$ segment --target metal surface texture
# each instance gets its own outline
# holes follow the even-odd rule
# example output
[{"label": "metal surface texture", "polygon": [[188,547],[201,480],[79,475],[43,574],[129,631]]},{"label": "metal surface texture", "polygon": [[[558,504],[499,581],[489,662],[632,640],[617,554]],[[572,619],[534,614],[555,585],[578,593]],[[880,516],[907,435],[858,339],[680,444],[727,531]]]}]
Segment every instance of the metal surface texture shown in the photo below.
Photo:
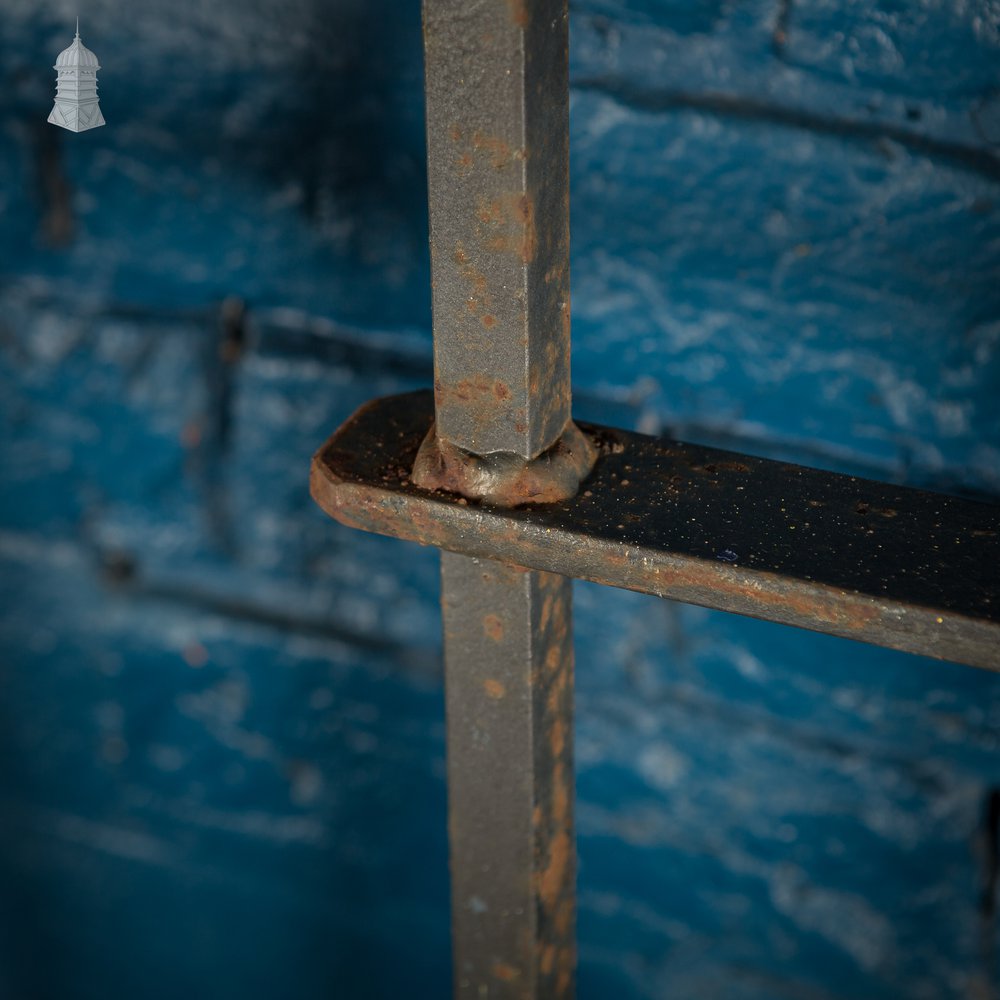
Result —
[{"label": "metal surface texture", "polygon": [[594,470],[575,499],[556,504],[505,510],[413,486],[407,471],[432,419],[432,397],[426,392],[388,398],[363,406],[317,454],[313,465],[312,495],[329,514],[347,525],[462,552],[991,669],[1000,668],[1000,507],[611,429],[581,425],[602,452]]},{"label": "metal surface texture", "polygon": [[566,0],[498,0],[470,5],[466,0],[426,0],[423,5],[437,436],[473,455],[509,451],[528,461],[554,446],[570,420],[568,100],[568,16]]},{"label": "metal surface texture", "polygon": [[571,581],[564,577],[443,552],[442,557],[442,599],[445,641],[449,810],[456,996],[472,998],[570,997],[573,993],[575,853],[573,823]]}]

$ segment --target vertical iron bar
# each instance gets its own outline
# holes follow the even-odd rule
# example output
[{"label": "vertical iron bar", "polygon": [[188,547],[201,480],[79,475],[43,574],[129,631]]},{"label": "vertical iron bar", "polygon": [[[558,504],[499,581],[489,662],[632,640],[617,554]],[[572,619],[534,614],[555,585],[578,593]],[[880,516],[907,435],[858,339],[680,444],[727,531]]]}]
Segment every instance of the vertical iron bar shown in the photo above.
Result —
[{"label": "vertical iron bar", "polygon": [[[571,426],[569,290],[568,103],[568,0],[423,0],[434,327],[436,437],[473,455],[505,453],[525,463],[547,452]],[[472,1000],[570,998],[574,990],[575,850],[573,827],[571,581],[560,576],[442,552],[442,599],[445,645],[455,996]]]},{"label": "vertical iron bar", "polygon": [[573,824],[571,581],[564,577],[444,552],[442,556],[445,651],[455,996],[463,998],[569,998],[573,994],[575,863]]},{"label": "vertical iron bar", "polygon": [[555,443],[570,421],[568,101],[568,0],[423,0],[437,432],[442,439],[478,455],[507,451],[531,460]]}]

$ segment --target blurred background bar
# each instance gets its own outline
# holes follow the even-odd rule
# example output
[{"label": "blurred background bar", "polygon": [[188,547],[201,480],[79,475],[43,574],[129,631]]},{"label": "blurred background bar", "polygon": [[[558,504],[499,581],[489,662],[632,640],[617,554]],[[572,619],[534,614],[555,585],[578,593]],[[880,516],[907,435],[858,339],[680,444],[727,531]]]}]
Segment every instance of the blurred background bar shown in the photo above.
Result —
[{"label": "blurred background bar", "polygon": [[[437,553],[336,527],[309,500],[306,474],[312,449],[363,400],[432,382],[420,16],[417,0],[264,0],[254,3],[5,0],[0,6],[0,816],[0,998],[100,998],[445,997],[451,979]],[[571,5],[571,189],[574,413],[576,417],[981,499],[1000,498],[1000,39],[990,3],[581,1]],[[587,584],[574,584],[580,998],[987,998],[997,990],[996,900],[1000,828],[1000,677]],[[55,89],[54,56],[71,41],[75,16],[99,59],[104,128],[75,136],[45,123]]]}]

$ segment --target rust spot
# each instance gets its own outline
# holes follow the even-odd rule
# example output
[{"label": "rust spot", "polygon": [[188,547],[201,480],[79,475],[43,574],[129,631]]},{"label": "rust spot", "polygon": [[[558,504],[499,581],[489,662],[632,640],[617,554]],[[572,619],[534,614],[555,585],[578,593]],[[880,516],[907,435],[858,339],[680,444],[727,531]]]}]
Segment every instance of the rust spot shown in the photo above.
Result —
[{"label": "rust spot", "polygon": [[[553,756],[558,758],[566,748],[567,733],[565,720],[557,715],[552,724],[549,736],[551,749]],[[554,689],[549,698],[550,710],[555,713],[559,713],[562,692]]]},{"label": "rust spot", "polygon": [[554,924],[558,935],[561,937],[567,936],[571,926],[573,918],[573,908],[569,900],[564,899],[560,903],[555,914]]},{"label": "rust spot", "polygon": [[505,252],[515,254],[526,264],[535,258],[537,250],[537,238],[533,200],[521,193],[506,195],[502,200],[481,200],[477,206],[476,217],[482,229],[477,233],[487,249],[494,252]]},{"label": "rust spot", "polygon": [[742,473],[746,473],[750,472],[750,467],[743,463],[734,461],[720,461],[722,462],[709,463],[702,465],[692,465],[693,470],[699,472],[703,472],[713,475],[719,472],[732,471]]},{"label": "rust spot", "polygon": [[477,396],[489,391],[489,386],[485,384],[485,380],[480,377],[475,379],[465,379],[460,381],[455,387],[453,395],[460,401],[467,402]]},{"label": "rust spot", "polygon": [[865,501],[859,501],[854,510],[860,515],[875,514],[890,519],[898,516],[898,512],[892,508],[875,506]]},{"label": "rust spot", "polygon": [[548,976],[554,971],[556,956],[556,946],[551,943],[546,943],[542,949],[540,960],[540,969],[543,974]]},{"label": "rust spot", "polygon": [[472,169],[474,165],[473,158],[467,153],[463,153],[456,159],[456,165],[462,174],[468,174]]},{"label": "rust spot", "polygon": [[[580,480],[589,472],[596,456],[588,438],[570,422],[563,434],[539,461],[490,464],[489,457],[471,455],[454,445],[437,437],[432,426],[419,446],[413,466],[413,482],[420,490],[443,491],[463,495],[468,499],[487,499],[494,504],[510,507],[533,503],[550,503],[573,495]],[[505,387],[476,374],[452,385],[445,385],[435,398],[438,406],[449,407],[471,405],[496,417],[498,406],[506,419],[511,419],[513,409],[504,396]],[[428,542],[410,525],[415,534],[408,536],[419,542]],[[492,410],[476,405],[487,403],[492,404]],[[511,540],[517,532],[509,529]],[[491,399],[483,399],[488,392]]]},{"label": "rust spot", "polygon": [[556,597],[552,594],[547,594],[543,600],[539,622],[539,632],[546,632],[550,620],[552,616],[553,607]]},{"label": "rust spot", "polygon": [[504,140],[495,136],[486,135],[480,131],[476,131],[472,138],[472,145],[478,151],[487,153],[491,157],[491,161],[494,168],[501,169],[513,159],[510,145]]},{"label": "rust spot", "polygon": [[502,683],[494,679],[490,678],[483,681],[483,686],[486,693],[489,697],[495,700],[499,700],[503,699],[506,693],[506,688]]},{"label": "rust spot", "polygon": [[563,773],[564,769],[561,765],[556,770],[556,776],[554,781],[553,802],[553,817],[557,825],[563,826],[568,824],[570,816],[570,798],[568,786]]},{"label": "rust spot", "polygon": [[564,890],[571,867],[573,848],[567,831],[560,829],[555,834],[550,843],[548,861],[540,875],[539,884],[539,896],[543,905],[551,912],[555,909]]},{"label": "rust spot", "polygon": [[496,323],[496,318],[491,314],[487,314],[481,317],[481,322],[484,327],[488,329],[492,328]]},{"label": "rust spot", "polygon": [[520,975],[519,971],[514,967],[506,963],[501,962],[497,962],[493,967],[492,973],[495,978],[504,982],[510,982],[516,980]]},{"label": "rust spot", "polygon": [[495,642],[501,642],[504,635],[504,627],[501,619],[496,614],[487,614],[483,619],[483,627],[485,634]]},{"label": "rust spot", "polygon": [[463,245],[459,242],[456,246],[453,258],[459,268],[459,272],[470,286],[470,292],[467,298],[466,307],[473,315],[478,315],[491,307],[491,298],[488,292],[488,285],[486,276],[471,263]]},{"label": "rust spot", "polygon": [[460,142],[462,139],[462,131],[460,127],[457,123],[453,123],[450,128],[449,131],[450,138],[455,142]]},{"label": "rust spot", "polygon": [[568,954],[560,958],[560,970],[557,977],[557,983],[556,988],[557,996],[568,996],[569,991],[571,984],[571,976],[572,956]]},{"label": "rust spot", "polygon": [[519,201],[518,210],[521,223],[523,227],[523,238],[521,244],[521,259],[526,263],[534,259],[537,248],[537,236],[534,217],[534,204],[528,196],[522,196]]},{"label": "rust spot", "polygon": [[547,652],[544,662],[544,669],[547,675],[552,675],[559,671],[562,661],[561,652],[557,645],[553,645]]},{"label": "rust spot", "polygon": [[495,200],[480,199],[477,208],[477,215],[480,221],[487,224],[495,224],[502,223],[504,218],[503,210],[499,201]]},{"label": "rust spot", "polygon": [[479,399],[488,394],[500,402],[511,398],[511,393],[509,387],[501,381],[492,381],[481,375],[472,377],[461,380],[452,387],[445,385],[435,388],[436,399],[443,404],[455,400],[464,403]]},{"label": "rust spot", "polygon": [[562,644],[566,638],[569,630],[569,620],[564,608],[561,604],[560,607],[560,612],[551,631],[552,638],[555,643]]},{"label": "rust spot", "polygon": [[525,0],[507,0],[510,17],[511,21],[519,28],[523,28],[527,27],[528,21],[528,13]]}]

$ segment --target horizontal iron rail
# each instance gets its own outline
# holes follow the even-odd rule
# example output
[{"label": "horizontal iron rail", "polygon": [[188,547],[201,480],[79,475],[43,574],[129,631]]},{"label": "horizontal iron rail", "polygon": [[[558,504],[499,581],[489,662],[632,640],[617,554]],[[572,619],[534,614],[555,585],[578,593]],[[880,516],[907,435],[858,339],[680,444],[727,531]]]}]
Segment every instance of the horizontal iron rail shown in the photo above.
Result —
[{"label": "horizontal iron rail", "polygon": [[1000,507],[928,492],[602,427],[580,424],[599,450],[596,466],[574,499],[505,509],[414,486],[410,478],[415,456],[434,419],[433,396],[427,391],[374,400],[359,409],[314,456],[311,492],[323,510],[344,524],[465,554],[647,593],[984,668],[1000,671]]}]

